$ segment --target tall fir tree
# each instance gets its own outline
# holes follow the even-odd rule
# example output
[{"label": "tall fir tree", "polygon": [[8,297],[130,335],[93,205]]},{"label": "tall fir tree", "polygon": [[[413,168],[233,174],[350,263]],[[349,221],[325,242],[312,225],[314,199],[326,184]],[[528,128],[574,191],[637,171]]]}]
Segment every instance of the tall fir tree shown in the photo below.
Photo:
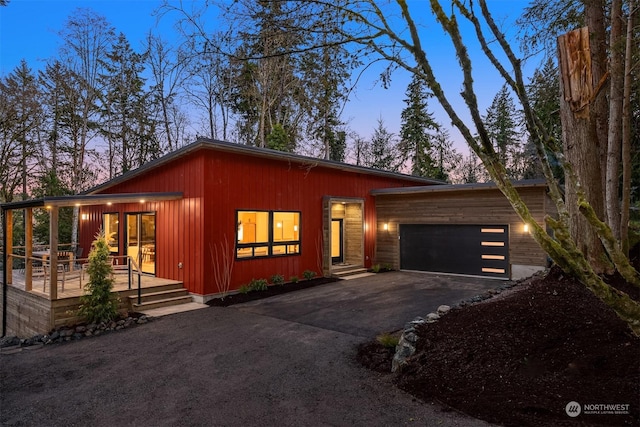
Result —
[{"label": "tall fir tree", "polygon": [[144,68],[144,55],[134,52],[124,34],[120,34],[116,43],[103,62],[105,73],[100,76],[105,91],[102,101],[102,133],[109,143],[109,171],[111,177],[124,173],[145,163],[160,155],[159,145],[155,136],[155,126],[148,113],[149,105],[149,95],[144,88],[145,81],[142,75]]},{"label": "tall fir tree", "polygon": [[379,118],[369,146],[368,161],[366,165],[372,168],[397,172],[399,169],[400,164],[397,160],[396,146],[393,133],[390,133],[387,129],[382,118]]},{"label": "tall fir tree", "polygon": [[432,144],[433,134],[439,131],[440,127],[433,118],[433,114],[428,111],[428,95],[424,81],[419,76],[414,75],[407,88],[405,101],[406,105],[401,114],[401,124],[399,149],[404,161],[409,161],[411,165],[411,174],[416,176],[433,177],[441,174],[436,171],[437,167],[432,154]]},{"label": "tall fir tree", "polygon": [[506,83],[495,96],[491,105],[487,110],[484,121],[489,137],[500,161],[505,167],[510,178],[520,179],[522,174],[522,151],[520,137],[518,130],[518,126],[521,121],[519,117],[520,115],[506,85]]}]

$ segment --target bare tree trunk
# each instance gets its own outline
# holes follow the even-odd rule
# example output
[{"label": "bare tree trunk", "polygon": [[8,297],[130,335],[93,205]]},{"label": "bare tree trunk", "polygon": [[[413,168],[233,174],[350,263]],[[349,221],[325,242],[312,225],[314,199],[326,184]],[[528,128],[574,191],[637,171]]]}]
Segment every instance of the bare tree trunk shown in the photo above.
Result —
[{"label": "bare tree trunk", "polygon": [[630,205],[632,162],[631,164],[631,109],[630,105],[631,97],[632,73],[632,48],[634,43],[633,32],[635,17],[638,10],[638,5],[637,0],[630,0],[629,8],[630,12],[627,21],[626,41],[623,92],[622,117],[622,167],[623,171],[622,182],[622,198],[620,220],[620,233],[621,249],[628,257],[629,247],[628,228]]},{"label": "bare tree trunk", "polygon": [[624,58],[622,48],[623,37],[622,24],[622,0],[613,0],[611,14],[610,55],[610,86],[607,160],[606,167],[606,201],[607,221],[616,239],[621,241],[619,187],[619,178],[621,154],[621,140],[622,108],[624,81]]},{"label": "bare tree trunk", "polygon": [[[600,174],[602,194],[604,196],[607,159],[608,113],[608,101],[604,91],[599,94],[599,87],[605,80],[608,71],[607,42],[607,34],[605,21],[606,15],[605,0],[583,0],[585,4],[585,25],[589,30],[589,47],[591,54],[591,67],[593,94],[591,100],[590,110],[592,126],[594,126],[593,142],[597,145],[599,152]],[[606,211],[603,206],[595,211],[603,219]]]},{"label": "bare tree trunk", "polygon": [[607,270],[609,266],[598,235],[578,209],[578,194],[581,188],[598,217],[602,218],[604,212],[602,178],[598,140],[595,119],[591,110],[591,102],[595,94],[592,72],[589,31],[586,27],[563,35],[559,39],[560,73],[560,113],[562,125],[563,145],[566,160],[573,165],[575,174],[583,181],[574,183],[569,179],[566,184],[566,205],[570,214],[571,234],[578,248],[584,255],[597,273],[601,273]]}]

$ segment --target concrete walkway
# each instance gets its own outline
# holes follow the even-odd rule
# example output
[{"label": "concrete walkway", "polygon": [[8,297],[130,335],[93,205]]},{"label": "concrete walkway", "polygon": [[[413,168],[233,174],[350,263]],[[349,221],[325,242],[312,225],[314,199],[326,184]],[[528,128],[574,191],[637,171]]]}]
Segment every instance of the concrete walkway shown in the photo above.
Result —
[{"label": "concrete walkway", "polygon": [[391,384],[389,376],[380,376],[361,367],[354,359],[356,345],[372,338],[379,332],[397,329],[417,315],[424,315],[443,303],[451,304],[502,283],[489,280],[435,276],[417,273],[385,273],[374,276],[336,283],[228,308],[215,307],[166,316],[145,325],[100,337],[0,357],[0,425],[46,426],[111,426],[115,425],[192,426],[379,426],[397,425],[481,426],[485,423],[417,401]]}]

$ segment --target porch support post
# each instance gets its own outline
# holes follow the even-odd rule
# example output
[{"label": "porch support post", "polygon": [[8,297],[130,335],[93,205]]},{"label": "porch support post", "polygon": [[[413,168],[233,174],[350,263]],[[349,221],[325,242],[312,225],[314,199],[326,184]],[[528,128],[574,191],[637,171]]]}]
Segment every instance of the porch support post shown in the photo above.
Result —
[{"label": "porch support post", "polygon": [[32,289],[32,272],[33,262],[32,258],[33,252],[33,208],[26,208],[25,211],[25,291],[30,292]]},{"label": "porch support post", "polygon": [[9,265],[11,259],[8,255],[7,251],[9,247],[8,239],[7,239],[9,231],[9,217],[11,219],[10,210],[2,210],[2,214],[3,248],[2,261],[3,265],[2,296],[2,330],[1,337],[5,337],[7,332],[7,294],[8,274],[12,269]]},{"label": "porch support post", "polygon": [[50,246],[49,267],[50,275],[50,300],[52,301],[57,300],[57,281],[58,247],[59,243],[58,238],[58,230],[59,208],[56,206],[52,206],[49,211],[50,213],[50,240],[49,238]]},{"label": "porch support post", "polygon": [[331,277],[331,259],[332,261],[331,252],[331,234],[332,214],[331,210],[332,200],[330,196],[323,196],[323,219],[322,230],[319,234],[319,238],[321,239],[318,250],[322,250],[321,258],[322,270],[320,273],[325,277]]},{"label": "porch support post", "polygon": [[12,255],[13,253],[13,210],[5,210],[5,221],[6,226],[5,231],[5,239],[6,245],[5,249],[6,257],[6,262],[5,266],[6,274],[6,281],[9,285],[13,283],[12,279],[13,261]]}]

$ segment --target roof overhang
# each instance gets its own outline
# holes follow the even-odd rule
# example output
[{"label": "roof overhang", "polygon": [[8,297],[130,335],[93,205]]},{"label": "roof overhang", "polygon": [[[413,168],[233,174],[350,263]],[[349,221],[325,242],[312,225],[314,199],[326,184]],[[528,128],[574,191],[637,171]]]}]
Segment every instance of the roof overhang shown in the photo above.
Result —
[{"label": "roof overhang", "polygon": [[[426,186],[420,186],[393,188],[375,189],[370,192],[373,196],[412,194],[424,194],[450,192],[472,191],[487,190],[499,190],[496,184],[492,182],[486,183],[454,184],[448,185]],[[547,188],[547,184],[545,180],[541,179],[529,180],[515,181],[511,184],[517,189],[526,188]]]},{"label": "roof overhang", "polygon": [[36,199],[6,203],[0,205],[3,211],[8,210],[15,210],[29,208],[71,207],[91,206],[107,204],[134,203],[175,200],[183,198],[183,192],[157,192],[155,193],[130,193],[108,194],[75,195],[65,196],[47,197]]}]

